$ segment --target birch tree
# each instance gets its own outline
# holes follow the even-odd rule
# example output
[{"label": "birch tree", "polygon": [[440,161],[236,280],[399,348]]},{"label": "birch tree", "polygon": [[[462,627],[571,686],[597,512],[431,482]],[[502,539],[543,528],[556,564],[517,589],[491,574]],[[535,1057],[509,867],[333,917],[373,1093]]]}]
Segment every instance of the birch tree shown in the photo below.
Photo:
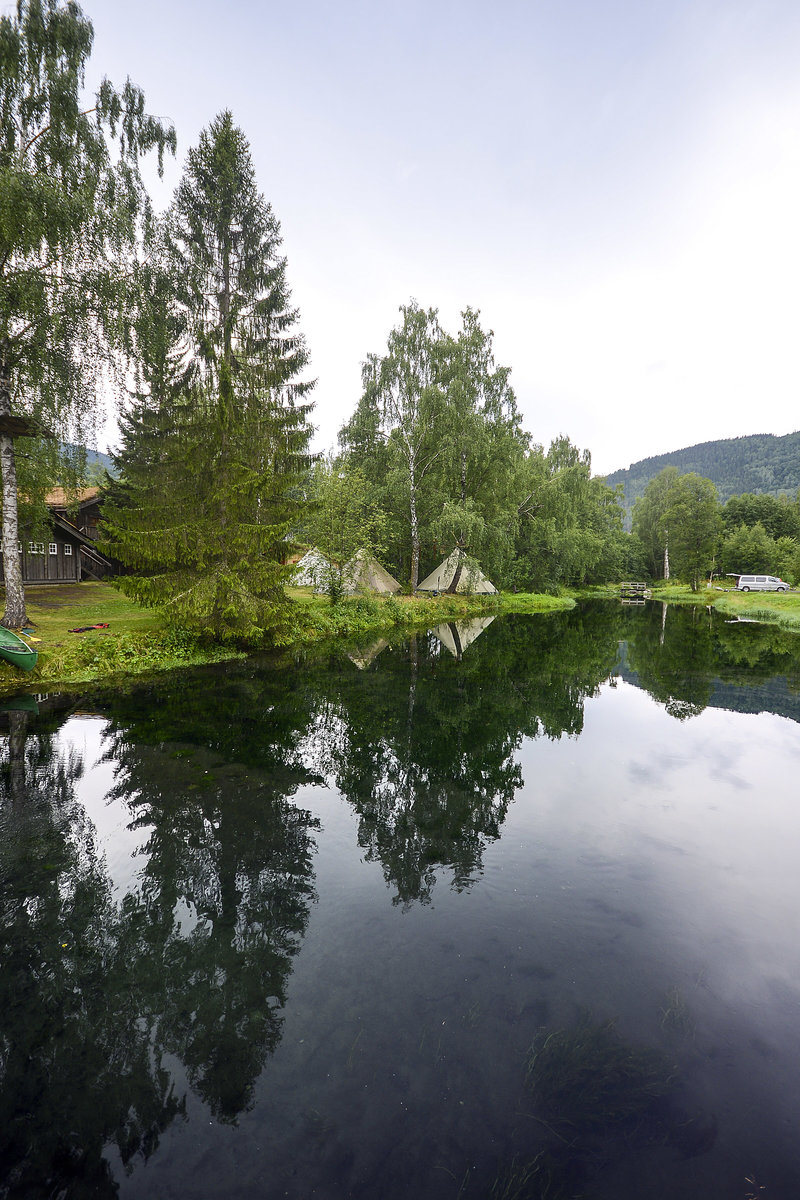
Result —
[{"label": "birch tree", "polygon": [[444,337],[435,309],[423,310],[414,301],[401,307],[402,321],[389,335],[386,354],[381,360],[371,355],[364,366],[365,387],[374,386],[382,419],[384,432],[399,468],[400,482],[406,498],[411,548],[411,589],[415,592],[419,579],[421,532],[420,496],[427,476],[444,449],[444,409],[445,395],[439,369]]},{"label": "birch tree", "polygon": [[132,248],[149,227],[149,205],[139,172],[140,155],[155,149],[160,167],[165,149],[175,150],[175,133],[145,112],[143,94],[129,80],[119,92],[105,79],[93,100],[83,98],[83,78],[93,39],[93,28],[76,3],[53,0],[18,0],[14,14],[0,17],[0,461],[3,495],[3,549],[6,601],[2,625],[18,628],[26,619],[18,540],[16,439],[45,431],[62,437],[89,420],[96,407],[99,382],[115,350],[126,345]]}]

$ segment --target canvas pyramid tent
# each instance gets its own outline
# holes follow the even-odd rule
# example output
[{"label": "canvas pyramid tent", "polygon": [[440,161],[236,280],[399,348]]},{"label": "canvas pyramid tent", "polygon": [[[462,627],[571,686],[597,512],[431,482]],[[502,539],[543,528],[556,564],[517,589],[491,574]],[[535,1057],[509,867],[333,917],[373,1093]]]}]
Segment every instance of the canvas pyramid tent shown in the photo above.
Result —
[{"label": "canvas pyramid tent", "polygon": [[457,593],[494,593],[498,590],[483,574],[475,562],[467,559],[463,551],[457,548],[418,585],[418,591],[427,591],[446,592],[450,587],[460,560],[462,564],[461,574],[456,589]]},{"label": "canvas pyramid tent", "polygon": [[434,635],[447,650],[456,658],[460,660],[465,650],[496,618],[492,615],[487,617],[467,619],[441,624],[435,627],[432,631]]},{"label": "canvas pyramid tent", "polygon": [[328,561],[319,549],[313,547],[295,564],[292,582],[297,586],[306,586],[317,587],[321,585],[324,578],[324,571],[329,565]]},{"label": "canvas pyramid tent", "polygon": [[396,593],[401,590],[401,586],[395,578],[372,556],[364,550],[360,550],[346,565],[343,574],[344,590],[349,593],[357,591],[371,591],[381,593]]}]

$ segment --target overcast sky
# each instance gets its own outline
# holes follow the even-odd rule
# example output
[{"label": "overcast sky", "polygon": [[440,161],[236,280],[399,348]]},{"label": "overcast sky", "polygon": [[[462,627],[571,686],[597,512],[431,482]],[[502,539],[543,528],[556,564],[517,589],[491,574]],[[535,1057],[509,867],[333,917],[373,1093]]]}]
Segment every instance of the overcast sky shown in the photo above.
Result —
[{"label": "overcast sky", "polygon": [[369,351],[382,352],[401,305],[411,298],[439,310],[444,327],[456,330],[464,306],[475,306],[495,335],[496,360],[509,367],[526,429],[543,445],[562,432],[591,453],[595,472],[607,473],[643,457],[713,438],[798,429],[800,291],[800,4],[795,0],[434,0],[305,0],[288,3],[196,0],[83,0],[96,31],[89,86],[103,74],[120,83],[127,74],[144,89],[149,109],[175,124],[180,146],[159,200],[166,203],[200,131],[226,106],[250,141],[260,187],[281,222],[290,283],[313,360],[318,448],[328,448],[359,397],[361,363]]}]

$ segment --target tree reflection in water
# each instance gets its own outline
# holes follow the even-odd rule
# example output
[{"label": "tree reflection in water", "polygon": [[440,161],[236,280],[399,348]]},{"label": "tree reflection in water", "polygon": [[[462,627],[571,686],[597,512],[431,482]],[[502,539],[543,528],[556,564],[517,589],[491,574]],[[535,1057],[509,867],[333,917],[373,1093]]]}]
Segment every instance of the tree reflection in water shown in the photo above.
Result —
[{"label": "tree reflection in water", "polygon": [[56,734],[60,720],[12,710],[0,718],[7,750],[0,772],[0,1183],[2,1195],[113,1196],[112,1147],[126,1170],[153,1153],[165,1128],[185,1114],[187,1097],[167,1064],[180,1062],[192,1092],[221,1123],[234,1124],[254,1102],[256,1082],[280,1040],[288,983],[315,898],[313,854],[318,823],[299,801],[300,789],[331,779],[357,816],[358,842],[368,859],[380,863],[394,904],[429,903],[438,878],[459,892],[480,878],[485,849],[500,833],[521,778],[518,752],[522,739],[579,737],[586,703],[604,681],[621,674],[682,719],[715,702],[735,707],[740,682],[774,683],[774,710],[794,704],[800,677],[795,641],[781,631],[726,623],[700,610],[625,609],[606,603],[544,618],[498,620],[454,657],[430,634],[370,652],[297,662],[282,670],[254,663],[182,675],[162,684],[95,698],[106,719],[104,756],[115,772],[109,796],[142,840],[132,883],[124,895],[116,892],[76,788],[88,768]]},{"label": "tree reflection in water", "polygon": [[327,669],[313,674],[321,699],[315,732],[316,763],[321,773],[331,777],[359,816],[358,839],[369,860],[381,862],[396,903],[430,902],[438,870],[446,868],[457,891],[469,887],[480,874],[483,848],[499,836],[509,805],[522,780],[515,753],[523,737],[577,735],[582,729],[584,700],[613,669],[617,647],[614,621],[600,611],[584,619],[559,615],[537,622],[508,620],[494,624],[491,639],[475,640],[460,659],[440,651],[440,640],[430,635],[411,637],[407,643],[384,650],[372,669]]},{"label": "tree reflection in water", "polygon": [[138,1153],[146,1157],[158,1143],[159,1132],[181,1109],[166,1073],[153,1058],[149,1037],[129,996],[114,983],[119,974],[119,912],[112,900],[107,874],[95,843],[95,832],[75,794],[75,784],[85,767],[78,755],[60,750],[58,740],[48,732],[29,733],[27,713],[7,713],[9,756],[0,772],[0,1047],[0,1177],[15,1195],[55,1195],[68,1186],[72,1196],[117,1194],[102,1147],[109,1141],[115,1142],[125,1163]]},{"label": "tree reflection in water", "polygon": [[[116,781],[110,798],[125,801],[135,826],[148,830],[136,886],[122,898],[114,896],[104,861],[98,857],[94,830],[74,792],[84,765],[47,734],[25,733],[25,718],[10,714],[9,755],[0,778],[3,972],[0,976],[2,1068],[0,1091],[0,1176],[22,1194],[56,1194],[69,1183],[71,1195],[116,1193],[103,1147],[113,1142],[126,1165],[153,1152],[164,1128],[185,1109],[163,1064],[168,1053],[182,1061],[193,1089],[219,1120],[232,1123],[252,1102],[253,1086],[279,1039],[286,985],[314,897],[312,866],[314,818],[287,800],[300,784],[313,779],[296,754],[308,715],[278,701],[279,717],[259,685],[257,698],[246,685],[215,695],[214,713],[201,722],[196,679],[156,696],[142,693],[113,705],[105,755],[115,763]],[[249,722],[244,762],[226,757]]]}]

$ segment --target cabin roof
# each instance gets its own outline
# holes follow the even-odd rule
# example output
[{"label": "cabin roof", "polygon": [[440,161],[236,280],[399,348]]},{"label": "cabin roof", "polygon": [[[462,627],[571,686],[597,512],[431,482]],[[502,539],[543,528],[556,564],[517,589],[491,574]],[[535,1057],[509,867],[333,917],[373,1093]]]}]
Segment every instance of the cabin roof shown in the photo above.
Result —
[{"label": "cabin roof", "polygon": [[99,486],[88,486],[69,491],[61,487],[54,488],[46,494],[45,501],[48,506],[54,508],[66,508],[76,504],[81,507],[97,500],[100,492]]}]

